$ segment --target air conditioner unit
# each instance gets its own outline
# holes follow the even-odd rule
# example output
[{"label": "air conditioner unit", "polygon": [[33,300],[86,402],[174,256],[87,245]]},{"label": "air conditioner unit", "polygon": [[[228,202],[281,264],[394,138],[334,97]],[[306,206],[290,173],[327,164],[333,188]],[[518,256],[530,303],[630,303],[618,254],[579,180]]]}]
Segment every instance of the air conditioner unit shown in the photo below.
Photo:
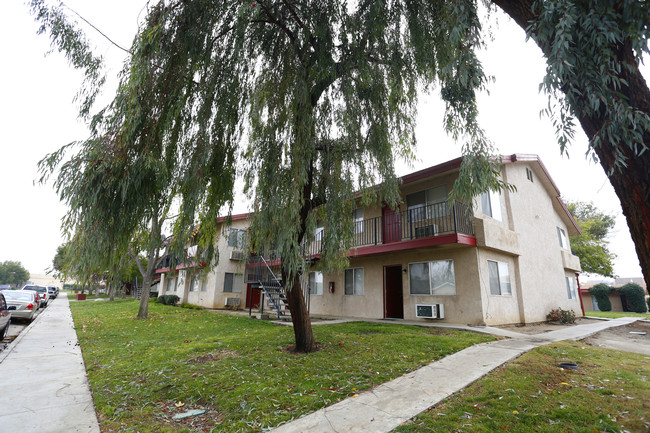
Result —
[{"label": "air conditioner unit", "polygon": [[243,260],[244,258],[244,252],[242,251],[232,250],[230,253],[230,259],[233,260]]},{"label": "air conditioner unit", "polygon": [[238,307],[241,303],[241,299],[237,297],[227,297],[226,300],[226,304],[224,305],[231,307]]},{"label": "air conditioner unit", "polygon": [[415,228],[415,237],[417,238],[421,238],[435,236],[438,234],[437,226],[434,224],[426,226],[418,227]]},{"label": "air conditioner unit", "polygon": [[421,318],[444,319],[444,304],[416,304],[416,317]]}]

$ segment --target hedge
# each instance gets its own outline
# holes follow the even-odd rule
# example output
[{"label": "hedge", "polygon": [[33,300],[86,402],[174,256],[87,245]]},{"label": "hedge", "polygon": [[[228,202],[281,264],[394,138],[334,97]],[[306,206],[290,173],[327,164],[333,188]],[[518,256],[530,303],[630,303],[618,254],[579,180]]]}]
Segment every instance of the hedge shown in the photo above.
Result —
[{"label": "hedge", "polygon": [[612,291],[611,287],[608,286],[602,283],[601,283],[594,286],[589,289],[589,293],[595,297],[600,311],[611,311],[612,307],[611,303],[609,299],[609,295]]},{"label": "hedge", "polygon": [[620,293],[624,295],[627,301],[628,306],[631,311],[637,313],[643,313],[647,312],[647,307],[645,299],[645,290],[639,285],[635,283],[629,283],[617,289]]}]

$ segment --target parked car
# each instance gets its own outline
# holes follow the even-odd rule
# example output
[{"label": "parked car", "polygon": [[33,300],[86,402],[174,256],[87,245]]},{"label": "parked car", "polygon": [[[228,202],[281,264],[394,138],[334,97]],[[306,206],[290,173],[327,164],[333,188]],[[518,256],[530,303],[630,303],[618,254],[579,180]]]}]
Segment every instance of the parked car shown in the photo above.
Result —
[{"label": "parked car", "polygon": [[42,300],[40,295],[39,292],[38,292],[34,290],[29,290],[25,289],[20,291],[28,292],[33,294],[35,298],[37,306],[36,305],[36,310],[42,308],[43,300]]},{"label": "parked car", "polygon": [[50,297],[50,299],[54,299],[57,297],[58,293],[57,288],[53,286],[48,286],[47,289],[48,289],[48,293]]},{"label": "parked car", "polygon": [[37,297],[38,299],[38,293],[30,290],[18,291],[8,290],[0,291],[4,297],[8,307],[11,311],[12,315],[12,319],[24,319],[30,322],[34,317],[38,308]]},{"label": "parked car", "polygon": [[9,311],[8,307],[5,300],[4,295],[0,294],[0,341],[6,337],[8,331],[11,318],[11,311]]},{"label": "parked car", "polygon": [[41,300],[41,307],[46,307],[48,304],[50,298],[49,295],[47,287],[43,286],[31,285],[27,285],[22,288],[22,290],[33,290],[39,293],[39,297]]}]

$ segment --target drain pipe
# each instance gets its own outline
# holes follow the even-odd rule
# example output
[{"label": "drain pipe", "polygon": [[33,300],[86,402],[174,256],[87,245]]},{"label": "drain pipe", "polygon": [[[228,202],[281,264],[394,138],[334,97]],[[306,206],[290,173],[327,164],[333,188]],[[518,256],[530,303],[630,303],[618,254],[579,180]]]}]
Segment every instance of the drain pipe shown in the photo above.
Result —
[{"label": "drain pipe", "polygon": [[583,317],[585,316],[585,312],[582,295],[580,288],[579,273],[576,273],[577,289],[578,294],[580,301],[582,312]]}]

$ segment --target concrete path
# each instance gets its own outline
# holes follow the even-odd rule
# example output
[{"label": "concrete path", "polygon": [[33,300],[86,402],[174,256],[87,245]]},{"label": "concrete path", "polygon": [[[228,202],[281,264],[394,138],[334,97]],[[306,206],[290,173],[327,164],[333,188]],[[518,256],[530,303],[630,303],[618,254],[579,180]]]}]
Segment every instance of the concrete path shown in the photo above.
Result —
[{"label": "concrete path", "polygon": [[[514,338],[476,345],[441,359],[415,371],[365,392],[354,398],[350,398],[273,429],[273,433],[350,433],[357,432],[372,433],[389,432],[404,422],[462,389],[501,365],[536,347],[557,341],[582,339],[608,328],[625,325],[635,321],[639,318],[621,318],[618,319],[568,327],[560,330],[533,335],[527,335],[510,332]],[[471,328],[475,330],[487,331],[484,328]]]},{"label": "concrete path", "polygon": [[83,433],[99,433],[100,431],[86,375],[86,371],[75,331],[67,297],[64,293],[60,295],[0,354],[0,433]]}]

